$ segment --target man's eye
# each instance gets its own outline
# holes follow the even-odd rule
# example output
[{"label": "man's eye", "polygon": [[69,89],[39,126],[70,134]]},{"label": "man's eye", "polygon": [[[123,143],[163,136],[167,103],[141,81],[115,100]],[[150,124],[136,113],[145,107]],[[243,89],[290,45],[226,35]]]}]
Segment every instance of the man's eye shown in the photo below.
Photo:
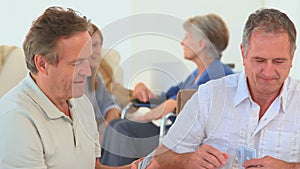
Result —
[{"label": "man's eye", "polygon": [[272,61],[276,64],[279,64],[284,63],[284,60],[279,59],[277,60]]},{"label": "man's eye", "polygon": [[264,59],[255,59],[255,61],[261,63],[265,61]]},{"label": "man's eye", "polygon": [[82,62],[83,61],[77,61],[72,64],[75,66],[80,65]]}]

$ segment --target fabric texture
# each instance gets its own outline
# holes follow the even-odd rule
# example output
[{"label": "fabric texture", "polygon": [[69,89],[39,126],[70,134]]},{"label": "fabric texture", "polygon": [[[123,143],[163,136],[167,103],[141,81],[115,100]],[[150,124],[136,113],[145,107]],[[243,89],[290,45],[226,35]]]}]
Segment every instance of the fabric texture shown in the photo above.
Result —
[{"label": "fabric texture", "polygon": [[0,169],[7,169],[28,168],[43,169],[67,169],[65,168],[80,169],[85,168],[90,169],[94,169],[95,159],[100,156],[100,146],[98,140],[99,136],[97,131],[93,108],[91,104],[86,96],[69,100],[69,106],[72,120],[62,112],[58,110],[55,106],[39,88],[28,74],[19,84],[0,99],[0,132],[1,136],[0,143]]},{"label": "fabric texture", "polygon": [[[113,125],[107,128],[104,134],[103,140],[101,145],[103,146],[102,151],[101,163],[112,166],[116,166],[130,163],[131,162],[138,158],[145,156],[157,147],[159,142],[159,129],[156,125],[151,122],[147,123],[139,123],[127,120],[119,119],[113,121]],[[176,100],[177,94],[180,89],[197,89],[200,84],[203,84],[212,79],[216,79],[233,73],[231,69],[217,59],[212,62],[202,74],[197,82],[195,82],[195,78],[198,73],[197,69],[192,72],[186,79],[175,86],[173,86],[166,92],[161,94],[158,98],[162,101],[168,99],[172,99]],[[115,145],[117,144],[115,140],[122,140],[122,145]],[[140,133],[147,133],[148,137],[147,137]],[[144,149],[140,147],[148,147]],[[123,149],[118,147],[123,146]]]},{"label": "fabric texture", "polygon": [[299,81],[287,78],[279,96],[273,101],[263,117],[259,121],[259,113],[260,107],[252,99],[247,84],[246,76],[244,72],[228,76],[208,83],[200,86],[197,92],[186,104],[167,134],[162,141],[164,145],[178,153],[194,152],[203,144],[211,144],[222,151],[230,153],[231,157],[226,168],[240,168],[235,157],[234,149],[240,145],[248,146],[256,149],[257,157],[259,158],[268,155],[290,162],[300,162],[300,109],[299,105],[300,89]]}]

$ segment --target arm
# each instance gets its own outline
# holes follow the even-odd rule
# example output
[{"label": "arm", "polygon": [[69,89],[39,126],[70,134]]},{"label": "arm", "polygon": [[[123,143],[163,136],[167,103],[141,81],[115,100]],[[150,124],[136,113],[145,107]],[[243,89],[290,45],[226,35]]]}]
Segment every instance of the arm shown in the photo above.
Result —
[{"label": "arm", "polygon": [[100,163],[98,158],[96,158],[96,160],[95,169],[136,169],[138,168],[134,166],[136,166],[135,164],[131,164],[122,166],[115,167],[103,165]]},{"label": "arm", "polygon": [[274,158],[270,156],[266,156],[262,158],[260,158],[252,159],[245,162],[243,165],[246,168],[253,169],[257,168],[272,169],[300,169],[300,163],[291,163],[278,159]]},{"label": "arm", "polygon": [[109,109],[106,114],[105,117],[106,123],[108,123],[115,119],[120,118],[120,114],[121,114],[119,110],[115,108],[111,108],[113,109]]},{"label": "arm", "polygon": [[139,100],[143,102],[148,102],[150,98],[154,97],[154,96],[151,91],[147,88],[145,84],[141,83],[138,83],[135,87],[133,91],[133,96]]},{"label": "arm", "polygon": [[98,106],[101,113],[105,116],[105,120],[108,122],[109,122],[114,119],[120,117],[120,110],[121,108],[117,105],[114,102],[112,95],[108,92],[103,83],[102,79],[99,77],[98,76],[99,82],[99,84],[96,93],[97,106]]},{"label": "arm", "polygon": [[178,168],[180,169],[201,168],[217,168],[221,167],[226,164],[227,157],[228,158],[229,158],[228,154],[224,154],[219,151],[216,149],[208,145],[203,145],[195,152],[185,153],[179,154],[169,149],[165,146],[164,145],[160,145],[157,149],[155,154],[154,161],[156,161],[159,166],[160,169]]},{"label": "arm", "polygon": [[176,100],[170,99],[167,100],[144,115],[131,120],[146,122],[153,120],[159,119],[163,117],[165,115],[170,112],[173,112],[176,107]]}]

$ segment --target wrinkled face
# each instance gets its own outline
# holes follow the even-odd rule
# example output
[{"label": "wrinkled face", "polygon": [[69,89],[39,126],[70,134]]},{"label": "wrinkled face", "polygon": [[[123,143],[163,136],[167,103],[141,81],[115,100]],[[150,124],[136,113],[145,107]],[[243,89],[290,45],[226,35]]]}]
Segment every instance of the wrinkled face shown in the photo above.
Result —
[{"label": "wrinkled face", "polygon": [[92,39],[92,43],[93,53],[91,57],[90,58],[90,64],[92,69],[98,68],[97,67],[99,63],[102,58],[101,56],[102,44],[102,39],[99,32],[97,32],[93,34]]},{"label": "wrinkled face", "polygon": [[289,38],[287,33],[274,34],[268,33],[268,34],[257,31],[251,34],[249,48],[246,54],[242,48],[243,63],[247,77],[250,90],[252,94],[274,94],[279,93],[284,81],[288,77],[292,64],[292,58],[290,50],[290,43]]},{"label": "wrinkled face", "polygon": [[181,44],[183,46],[184,52],[184,58],[190,60],[197,56],[197,52],[199,51],[199,43],[193,38],[192,33],[188,32],[186,32],[185,37],[182,41]]},{"label": "wrinkled face", "polygon": [[89,62],[89,58],[92,54],[92,44],[91,39],[87,31],[85,32],[78,33],[66,39],[60,39],[57,44],[58,48],[58,52],[59,60],[57,65],[49,65],[47,69],[47,83],[43,84],[48,85],[47,88],[50,93],[54,98],[67,100],[73,97],[75,98],[83,95],[86,77],[91,75],[91,72]]}]

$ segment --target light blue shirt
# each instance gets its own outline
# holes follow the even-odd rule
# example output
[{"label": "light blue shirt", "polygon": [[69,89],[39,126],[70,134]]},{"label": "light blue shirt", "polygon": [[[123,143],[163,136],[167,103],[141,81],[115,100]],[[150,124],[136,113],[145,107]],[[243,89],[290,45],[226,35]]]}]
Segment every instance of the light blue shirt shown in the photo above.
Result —
[{"label": "light blue shirt", "polygon": [[28,74],[20,83],[0,99],[0,169],[32,168],[37,169],[66,169],[70,168],[75,169],[94,169],[95,165],[95,159],[100,156],[99,136],[97,130],[95,118],[92,106],[87,97],[74,98],[69,100],[70,112],[73,118],[71,119],[62,112],[58,110],[55,106],[39,88]]},{"label": "light blue shirt", "polygon": [[113,96],[107,91],[106,87],[103,82],[101,77],[100,74],[97,74],[98,84],[97,88],[98,87],[96,91],[91,91],[89,88],[91,81],[91,77],[88,77],[86,82],[87,82],[85,86],[85,95],[88,97],[92,104],[95,111],[96,120],[97,119],[104,119],[106,115],[106,114],[110,109],[115,108],[119,110],[121,110],[120,106],[115,101],[113,98]]},{"label": "light blue shirt", "polygon": [[216,59],[209,65],[208,65],[204,72],[203,72],[200,77],[196,82],[195,80],[198,74],[198,69],[196,69],[183,81],[174,86],[170,87],[166,92],[161,93],[161,94],[157,100],[161,100],[161,102],[162,102],[167,99],[171,99],[176,100],[177,98],[177,94],[179,90],[186,89],[197,89],[199,85],[203,84],[213,79],[217,79],[234,73],[228,66],[223,63],[218,59]]},{"label": "light blue shirt", "polygon": [[299,81],[288,78],[285,81],[281,92],[277,98],[272,103],[262,118],[259,121],[259,105],[252,100],[248,87],[245,72],[228,76],[217,80],[213,80],[199,87],[198,91],[186,104],[162,142],[167,147],[178,153],[193,152],[197,150],[201,144],[209,142],[215,147],[226,152],[230,153],[232,157],[229,161],[228,168],[239,168],[234,148],[243,145],[256,149],[257,157],[262,157],[268,155],[289,162],[300,162],[300,85]]}]

